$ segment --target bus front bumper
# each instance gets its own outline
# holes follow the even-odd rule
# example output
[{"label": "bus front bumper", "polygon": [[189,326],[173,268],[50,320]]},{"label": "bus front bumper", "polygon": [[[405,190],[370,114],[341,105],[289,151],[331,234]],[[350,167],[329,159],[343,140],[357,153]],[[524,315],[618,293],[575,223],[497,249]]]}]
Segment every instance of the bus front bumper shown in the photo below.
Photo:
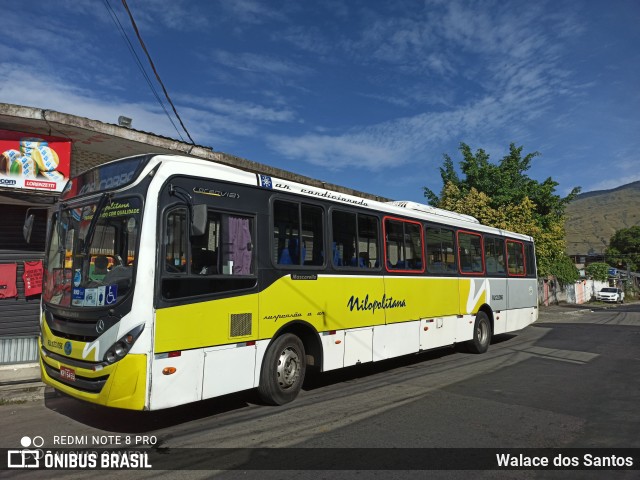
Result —
[{"label": "bus front bumper", "polygon": [[88,364],[84,366],[80,366],[75,362],[66,363],[58,358],[58,355],[48,353],[39,339],[41,379],[44,383],[70,396],[93,403],[111,407],[133,410],[144,410],[146,406],[146,380],[147,358],[145,354],[128,354],[123,358],[115,363],[101,368],[93,368]]}]

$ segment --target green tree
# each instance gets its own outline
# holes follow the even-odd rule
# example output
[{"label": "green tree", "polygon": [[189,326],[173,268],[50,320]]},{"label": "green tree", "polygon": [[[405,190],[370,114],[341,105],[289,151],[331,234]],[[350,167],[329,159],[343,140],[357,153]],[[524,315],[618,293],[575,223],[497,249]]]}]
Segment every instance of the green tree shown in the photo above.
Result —
[{"label": "green tree", "polygon": [[618,268],[629,268],[634,271],[638,269],[640,265],[640,226],[633,226],[633,227],[621,229],[615,232],[611,238],[606,253],[606,257],[609,264]]},{"label": "green tree", "polygon": [[484,224],[529,235],[535,240],[539,276],[555,275],[561,283],[571,283],[579,278],[577,271],[565,253],[564,211],[566,206],[580,191],[579,187],[574,188],[568,196],[562,197],[554,193],[558,184],[550,177],[541,183],[530,178],[524,173],[530,169],[532,160],[540,154],[535,152],[522,156],[523,147],[510,146],[509,153],[496,164],[490,162],[488,154],[480,148],[474,154],[468,145],[461,143],[459,149],[463,157],[459,165],[462,176],[457,173],[452,158],[445,153],[443,165],[440,169],[443,187],[439,196],[425,186],[424,193],[431,205],[475,216]]},{"label": "green tree", "polygon": [[603,282],[607,281],[609,276],[608,273],[610,267],[607,263],[601,262],[595,262],[590,264],[586,267],[585,272],[588,276],[596,280],[603,281]]}]

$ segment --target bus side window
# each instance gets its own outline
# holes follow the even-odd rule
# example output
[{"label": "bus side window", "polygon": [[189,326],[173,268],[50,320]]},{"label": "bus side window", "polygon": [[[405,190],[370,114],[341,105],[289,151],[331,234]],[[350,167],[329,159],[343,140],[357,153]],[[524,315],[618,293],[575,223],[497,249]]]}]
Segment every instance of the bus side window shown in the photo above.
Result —
[{"label": "bus side window", "polygon": [[358,267],[363,268],[376,268],[380,266],[380,261],[378,252],[379,248],[379,222],[377,217],[369,215],[358,214]]},{"label": "bus side window", "polygon": [[425,268],[423,260],[423,241],[422,224],[416,222],[398,219],[387,218],[384,220],[385,236],[385,242],[386,266],[388,270],[424,272]]},{"label": "bus side window", "polygon": [[525,244],[526,268],[526,275],[530,277],[537,277],[536,261],[534,247],[530,242]]},{"label": "bus side window", "polygon": [[334,267],[375,268],[379,266],[378,249],[378,219],[374,216],[338,211],[332,211],[332,229],[333,233],[331,258]]},{"label": "bus side window", "polygon": [[253,258],[253,245],[252,222],[250,218],[236,215],[226,214],[210,210],[208,214],[206,231],[201,235],[191,237],[191,274],[200,275],[250,275],[254,273]]},{"label": "bus side window", "polygon": [[460,272],[464,274],[480,274],[484,273],[482,242],[482,236],[479,234],[468,232],[458,231],[459,262],[460,266]]},{"label": "bus side window", "polygon": [[505,242],[503,238],[489,237],[485,236],[484,241],[485,259],[487,274],[505,274]]},{"label": "bus side window", "polygon": [[508,271],[509,275],[518,276],[525,276],[524,246],[523,242],[507,240],[507,255]]},{"label": "bus side window", "polygon": [[457,272],[454,241],[454,234],[453,230],[441,228],[427,227],[426,233],[427,268],[429,273],[451,274]]},{"label": "bus side window", "polygon": [[279,200],[273,202],[273,248],[272,257],[275,264],[285,266],[289,265],[320,266],[324,265],[324,239],[323,228],[324,216],[322,208],[317,206]]},{"label": "bus side window", "polygon": [[256,285],[254,249],[254,227],[255,219],[251,216],[243,216],[208,210],[205,233],[199,235],[189,236],[190,225],[187,209],[180,207],[169,212],[166,217],[164,234],[165,238],[164,252],[165,258],[164,276],[161,283],[162,296],[167,299],[174,299],[219,293],[252,288]]}]

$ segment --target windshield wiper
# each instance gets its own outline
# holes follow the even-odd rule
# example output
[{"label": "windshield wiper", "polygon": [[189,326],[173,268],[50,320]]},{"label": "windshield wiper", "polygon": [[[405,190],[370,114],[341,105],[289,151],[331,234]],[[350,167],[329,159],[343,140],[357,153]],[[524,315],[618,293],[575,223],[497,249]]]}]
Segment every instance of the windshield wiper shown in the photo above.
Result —
[{"label": "windshield wiper", "polygon": [[[54,226],[58,237],[58,255],[60,256],[60,260],[62,264],[62,274],[64,279],[65,260],[66,248],[66,239],[67,237],[66,232],[68,229],[68,216],[67,214],[66,224],[63,224],[63,214],[65,205],[60,201],[58,205],[58,210],[56,216],[56,221],[57,225]],[[63,233],[63,226],[65,227]]]},{"label": "windshield wiper", "polygon": [[90,247],[94,234],[96,225],[100,214],[106,203],[111,200],[111,193],[105,193],[101,195],[88,228],[86,236],[81,251],[81,255],[88,255]]}]

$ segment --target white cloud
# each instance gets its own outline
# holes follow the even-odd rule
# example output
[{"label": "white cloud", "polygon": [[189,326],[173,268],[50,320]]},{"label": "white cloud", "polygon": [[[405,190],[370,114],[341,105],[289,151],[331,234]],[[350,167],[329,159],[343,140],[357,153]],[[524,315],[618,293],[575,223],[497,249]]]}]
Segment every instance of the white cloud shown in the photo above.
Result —
[{"label": "white cloud", "polygon": [[[194,31],[209,27],[212,19],[202,14],[201,9],[186,0],[138,0],[129,4],[130,9],[144,39],[147,33],[164,34],[166,28],[179,31]],[[128,15],[118,1],[112,5],[123,25],[133,38],[133,32]]]},{"label": "white cloud", "polygon": [[[424,161],[424,152],[452,141],[457,144],[459,140],[471,136],[484,139],[484,143],[489,142],[495,130],[509,128],[514,124],[519,125],[523,119],[534,118],[539,110],[536,103],[540,101],[540,96],[535,89],[531,92],[525,90],[511,93],[502,97],[487,95],[472,103],[437,112],[428,112],[355,129],[343,134],[320,134],[310,133],[299,136],[273,136],[268,139],[272,148],[289,159],[300,160],[338,170],[356,166],[362,169],[379,170],[383,168],[410,164]],[[501,139],[506,145],[514,139]]]},{"label": "white cloud", "polygon": [[397,155],[393,145],[388,145],[383,141],[378,141],[365,133],[363,134],[348,134],[337,136],[333,136],[314,134],[308,134],[297,137],[278,136],[272,135],[268,137],[269,144],[281,154],[290,159],[301,159],[312,164],[323,166],[330,170],[342,170],[349,167],[363,167],[367,169],[378,170],[384,167],[391,167],[399,163]]},{"label": "white cloud", "polygon": [[640,173],[632,174],[631,175],[622,177],[618,176],[615,178],[608,179],[593,183],[587,186],[582,188],[582,192],[585,193],[594,191],[605,190],[613,189],[633,182],[640,181]]},{"label": "white cloud", "polygon": [[188,95],[180,95],[175,98],[190,105],[197,105],[202,109],[206,109],[227,117],[249,122],[290,122],[295,120],[295,113],[287,108],[273,108],[264,106],[249,102],[241,102],[225,98],[211,97],[200,97]]},{"label": "white cloud", "polygon": [[[156,102],[128,102],[117,95],[105,96],[91,89],[85,89],[69,83],[57,76],[36,74],[19,69],[17,64],[0,64],[1,71],[14,71],[15,75],[0,77],[0,102],[43,108],[85,117],[109,123],[117,123],[118,116],[123,115],[133,119],[133,128],[173,138],[188,140],[168,105],[167,107],[176,127],[174,128],[163,110]],[[198,144],[213,145],[217,147],[233,145],[239,137],[258,136],[258,125],[270,122],[280,123],[294,121],[295,113],[285,108],[271,108],[247,102],[238,102],[222,98],[202,98],[185,95],[176,95],[177,108],[191,135]]]},{"label": "white cloud", "polygon": [[312,73],[312,69],[287,60],[283,60],[274,56],[249,53],[236,53],[220,50],[216,50],[212,54],[215,61],[224,66],[238,70],[252,73],[274,75],[279,77],[307,75],[306,74]]},{"label": "white cloud", "polygon": [[223,1],[219,2],[220,6],[228,11],[236,22],[252,24],[261,24],[272,20],[281,21],[287,19],[283,11],[282,5],[276,6],[272,4],[268,4],[254,0],[234,0],[230,2]]},{"label": "white cloud", "polygon": [[0,64],[0,68],[4,71],[16,71],[14,75],[0,78],[0,101],[7,103],[30,106],[38,108],[49,109],[111,123],[117,123],[118,116],[123,115],[133,118],[133,128],[153,132],[174,138],[178,135],[159,106],[142,102],[127,102],[118,98],[97,96],[95,91],[78,87],[67,82],[59,77],[36,74],[25,70],[19,70],[15,64]]},{"label": "white cloud", "polygon": [[[569,74],[561,63],[554,25],[574,25],[573,32],[580,31],[571,21],[560,15],[547,15],[536,3],[515,9],[508,5],[496,4],[489,9],[481,3],[451,1],[431,3],[422,11],[415,9],[409,13],[401,8],[389,11],[367,11],[367,27],[355,28],[350,40],[347,33],[335,41],[356,61],[368,67],[393,67],[392,83],[387,83],[382,95],[363,87],[358,95],[382,100],[417,111],[425,104],[434,106],[433,110],[365,126],[353,127],[350,132],[319,135],[315,133],[270,137],[270,147],[288,158],[327,165],[335,169],[356,166],[377,171],[383,165],[407,165],[434,147],[471,137],[481,139],[483,143],[507,144],[527,136],[527,127],[532,128],[540,117],[553,107],[559,96],[571,96],[576,89],[566,80]],[[450,84],[450,91],[430,93],[428,79],[432,76],[438,79],[439,88]],[[518,134],[518,138],[493,138],[497,131]],[[455,102],[461,97],[467,99],[463,105]],[[388,79],[381,74],[381,85]],[[337,145],[345,150],[339,154]]]}]

